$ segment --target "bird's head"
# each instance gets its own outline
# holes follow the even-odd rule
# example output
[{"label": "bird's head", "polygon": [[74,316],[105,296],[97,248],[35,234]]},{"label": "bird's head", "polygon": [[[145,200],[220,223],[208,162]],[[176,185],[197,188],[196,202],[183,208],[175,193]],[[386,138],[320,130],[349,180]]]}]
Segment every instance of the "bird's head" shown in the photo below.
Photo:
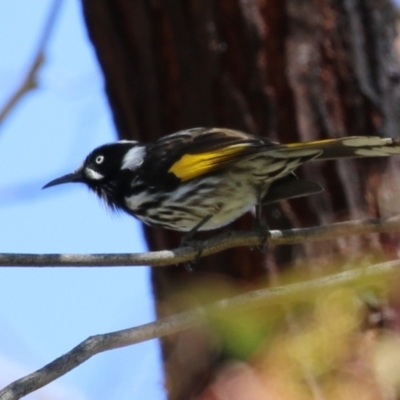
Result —
[{"label": "bird's head", "polygon": [[80,167],[73,172],[53,180],[45,185],[42,189],[65,183],[78,182],[83,183],[102,197],[106,197],[113,191],[123,175],[128,171],[135,171],[142,163],[145,152],[145,148],[136,141],[121,141],[104,145],[97,148],[90,153]]}]

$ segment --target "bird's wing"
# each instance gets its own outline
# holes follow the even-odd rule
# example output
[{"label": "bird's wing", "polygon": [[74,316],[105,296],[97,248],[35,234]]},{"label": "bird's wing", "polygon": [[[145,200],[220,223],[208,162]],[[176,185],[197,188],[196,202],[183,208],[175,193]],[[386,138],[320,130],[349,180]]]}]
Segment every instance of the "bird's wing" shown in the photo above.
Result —
[{"label": "bird's wing", "polygon": [[146,165],[143,165],[143,170],[146,170],[149,178],[157,172],[163,171],[168,174],[172,174],[181,182],[191,180],[206,174],[223,168],[231,164],[236,161],[255,154],[259,151],[260,146],[270,146],[272,148],[278,145],[263,138],[258,138],[252,135],[235,130],[212,128],[213,129],[201,128],[194,129],[183,131],[162,138],[148,148],[146,160]]}]

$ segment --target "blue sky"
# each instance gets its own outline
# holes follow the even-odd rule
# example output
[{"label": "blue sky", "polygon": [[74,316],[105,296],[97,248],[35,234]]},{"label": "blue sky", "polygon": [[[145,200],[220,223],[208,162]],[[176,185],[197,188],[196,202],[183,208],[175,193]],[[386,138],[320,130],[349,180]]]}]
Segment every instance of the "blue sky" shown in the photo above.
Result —
[{"label": "blue sky", "polygon": [[[92,149],[117,138],[103,88],[102,75],[87,37],[78,0],[65,0],[55,29],[46,52],[46,62],[40,73],[39,88],[25,96],[0,127],[0,225],[7,228],[0,230],[0,251],[44,253],[138,252],[146,250],[140,224],[130,217],[113,215],[81,185],[65,185],[41,191],[41,187],[50,180],[75,169]],[[131,268],[77,269],[42,269],[0,268],[0,383],[1,387],[51,361],[91,335],[135,326],[155,319],[148,267]],[[156,340],[98,355],[54,383],[26,398],[31,399],[121,399],[138,398],[158,400],[164,397],[158,345]],[[13,0],[0,3],[0,108],[18,86],[34,55],[44,22],[51,5],[50,0]]]}]

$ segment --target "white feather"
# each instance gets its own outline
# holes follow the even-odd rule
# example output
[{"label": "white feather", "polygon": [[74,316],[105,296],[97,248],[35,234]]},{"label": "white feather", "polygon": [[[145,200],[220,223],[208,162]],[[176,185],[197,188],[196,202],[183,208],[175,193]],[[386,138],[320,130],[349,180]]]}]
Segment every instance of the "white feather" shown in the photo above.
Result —
[{"label": "white feather", "polygon": [[104,178],[104,175],[103,175],[96,171],[90,168],[86,167],[84,170],[84,172],[87,177],[88,178],[92,180],[99,180]]},{"label": "white feather", "polygon": [[145,154],[145,147],[143,146],[136,146],[127,152],[127,153],[124,157],[122,162],[121,169],[127,169],[134,170],[138,168],[143,162],[143,161]]},{"label": "white feather", "polygon": [[374,146],[380,146],[389,145],[393,142],[391,138],[369,137],[355,137],[353,138],[349,137],[351,138],[344,139],[342,143],[346,146],[353,147]]}]

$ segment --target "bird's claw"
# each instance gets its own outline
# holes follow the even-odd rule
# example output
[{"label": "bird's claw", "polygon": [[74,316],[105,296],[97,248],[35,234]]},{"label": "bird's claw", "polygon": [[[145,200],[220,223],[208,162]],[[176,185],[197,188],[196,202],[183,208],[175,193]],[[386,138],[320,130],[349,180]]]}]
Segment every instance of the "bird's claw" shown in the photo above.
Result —
[{"label": "bird's claw", "polygon": [[193,272],[194,268],[200,260],[202,253],[204,249],[204,245],[202,241],[194,240],[185,236],[182,239],[180,248],[181,247],[190,247],[196,250],[197,250],[197,254],[193,260],[185,262],[184,265],[187,271],[192,272]]},{"label": "bird's claw", "polygon": [[[265,254],[269,249],[270,245],[267,243],[267,239],[271,236],[269,227],[265,220],[261,218],[259,218],[254,220],[253,227],[253,231],[260,236],[260,244],[256,246],[255,247],[260,251]],[[250,248],[253,249],[253,247]]]}]

